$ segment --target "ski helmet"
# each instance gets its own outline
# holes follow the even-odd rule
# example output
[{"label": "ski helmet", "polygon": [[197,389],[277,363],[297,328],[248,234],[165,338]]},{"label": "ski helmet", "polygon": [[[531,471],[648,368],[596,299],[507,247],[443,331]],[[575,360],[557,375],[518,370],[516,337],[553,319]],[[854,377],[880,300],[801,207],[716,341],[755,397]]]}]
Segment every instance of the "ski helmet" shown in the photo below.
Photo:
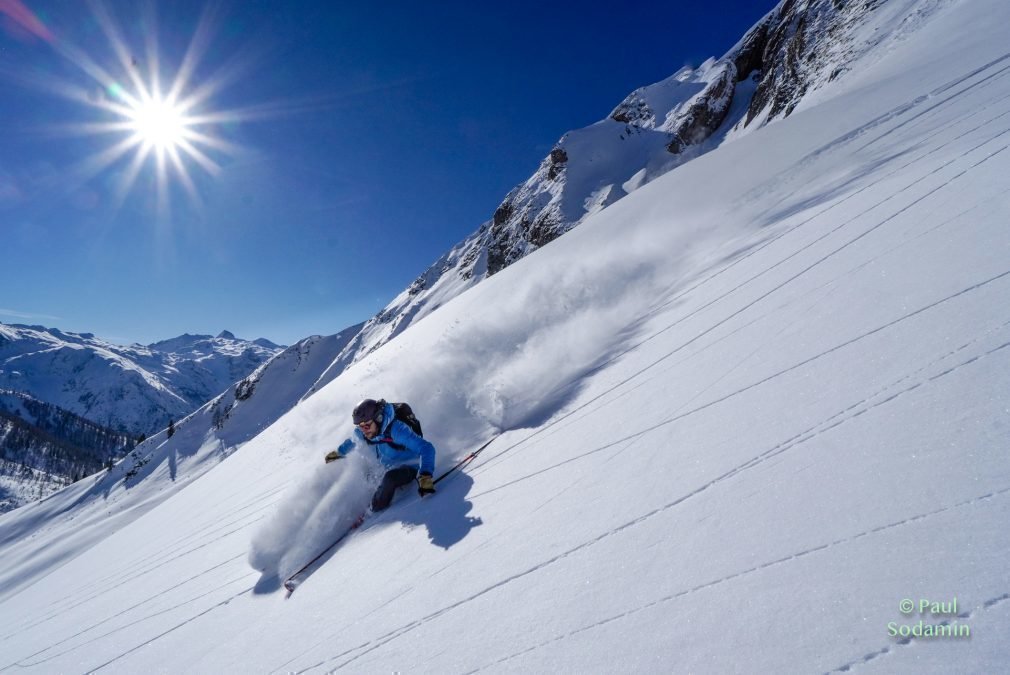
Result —
[{"label": "ski helmet", "polygon": [[352,414],[352,418],[355,425],[370,421],[380,422],[384,406],[374,399],[364,399],[354,407]]}]

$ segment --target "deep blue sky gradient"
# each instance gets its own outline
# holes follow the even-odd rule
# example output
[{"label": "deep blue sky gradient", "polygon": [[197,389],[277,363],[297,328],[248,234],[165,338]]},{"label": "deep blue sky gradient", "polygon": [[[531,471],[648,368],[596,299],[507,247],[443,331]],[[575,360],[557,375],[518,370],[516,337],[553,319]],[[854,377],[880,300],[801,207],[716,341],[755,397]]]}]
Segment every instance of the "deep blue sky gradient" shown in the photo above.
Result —
[{"label": "deep blue sky gradient", "polygon": [[194,205],[176,180],[171,181],[168,215],[157,213],[153,167],[149,162],[119,209],[114,207],[117,182],[129,163],[126,158],[83,181],[73,168],[122,136],[62,133],[66,125],[109,120],[106,112],[56,94],[57,83],[103,97],[102,86],[53,46],[73,45],[126,83],[111,47],[86,3],[75,0],[22,0],[53,36],[53,45],[7,15],[0,19],[0,322],[41,324],[126,342],[148,343],[186,332],[215,334],[223,330],[288,344],[311,334],[330,334],[370,317],[450,247],[487,220],[508,190],[529,176],[562,133],[603,119],[629,92],[729,49],[775,2],[730,1],[597,4],[417,2],[355,3],[255,0],[222,5],[180,0],[144,6],[134,2],[106,2],[142,72],[152,64],[144,43],[157,34],[162,77],[172,79],[195,29],[210,8],[213,38],[194,75],[194,86],[219,79],[238,63],[240,73],[199,109],[256,112],[209,128],[242,150],[209,153],[222,167],[214,176],[189,163],[200,202]]}]

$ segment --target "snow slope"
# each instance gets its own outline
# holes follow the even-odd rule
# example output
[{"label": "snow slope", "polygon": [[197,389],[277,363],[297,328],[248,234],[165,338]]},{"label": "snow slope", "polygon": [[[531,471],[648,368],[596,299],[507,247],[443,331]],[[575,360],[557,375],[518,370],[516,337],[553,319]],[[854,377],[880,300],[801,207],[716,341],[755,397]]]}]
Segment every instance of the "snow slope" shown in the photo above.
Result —
[{"label": "snow slope", "polygon": [[[851,83],[819,89],[819,101],[653,180],[559,239],[455,298],[340,375],[211,470],[94,545],[35,562],[35,583],[3,585],[0,607],[0,672],[361,672],[394,671],[449,672],[1002,672],[1010,658],[1010,582],[1006,525],[1010,512],[1010,359],[1010,188],[1010,59],[1004,35],[1010,8],[994,0],[943,3]],[[422,503],[410,494],[354,534],[286,601],[276,579],[248,567],[251,542],[295,506],[315,503],[300,534],[322,547],[346,495],[329,487],[367,463],[362,456],[323,466],[321,455],[350,431],[347,410],[364,394],[410,400],[440,452],[440,468],[500,432],[486,452]],[[24,563],[34,528],[16,512],[0,517],[0,569]],[[970,627],[968,638],[902,639],[888,635],[888,624],[911,626],[920,621]],[[956,615],[902,614],[902,600],[954,601]],[[44,526],[70,536],[73,508],[50,517]]]},{"label": "snow slope", "polygon": [[37,503],[24,506],[5,523],[0,535],[0,546],[18,542],[6,550],[5,565],[0,570],[0,598],[16,592],[20,585],[29,584],[48,573],[50,564],[72,558],[99,544],[105,537],[132,522],[217,465],[310,394],[312,386],[346,344],[360,329],[360,324],[332,336],[311,336],[288,348],[181,421],[171,437],[163,430],[140,444],[110,470],[92,475]]}]

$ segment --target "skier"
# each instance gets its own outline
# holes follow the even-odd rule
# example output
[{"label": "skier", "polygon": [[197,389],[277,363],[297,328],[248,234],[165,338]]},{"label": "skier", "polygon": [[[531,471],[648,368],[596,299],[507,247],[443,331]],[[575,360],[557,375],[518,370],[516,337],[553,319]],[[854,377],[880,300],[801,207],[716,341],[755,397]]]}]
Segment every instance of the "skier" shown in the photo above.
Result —
[{"label": "skier", "polygon": [[[417,480],[419,494],[423,496],[435,492],[432,476],[435,460],[435,447],[413,430],[408,423],[396,417],[394,405],[383,400],[365,399],[353,408],[352,419],[356,427],[353,438],[347,439],[334,451],[329,452],[324,458],[327,463],[343,458],[352,450],[363,443],[374,448],[377,457],[387,470],[379,486],[373,495],[371,505],[374,512],[381,511],[389,506],[397,489]],[[416,422],[411,413],[411,419]]]}]

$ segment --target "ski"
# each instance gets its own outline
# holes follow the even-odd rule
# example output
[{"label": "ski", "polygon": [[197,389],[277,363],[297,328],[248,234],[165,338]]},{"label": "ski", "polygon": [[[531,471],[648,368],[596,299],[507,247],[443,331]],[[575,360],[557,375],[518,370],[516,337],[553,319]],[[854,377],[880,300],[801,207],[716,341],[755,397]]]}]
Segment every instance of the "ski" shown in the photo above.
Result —
[{"label": "ski", "polygon": [[366,513],[362,513],[355,520],[348,529],[343,532],[334,542],[300,569],[286,579],[283,585],[287,592],[285,599],[289,598],[297,588],[305,577],[307,572],[313,565],[350,535],[354,531],[360,527],[364,521]]}]

